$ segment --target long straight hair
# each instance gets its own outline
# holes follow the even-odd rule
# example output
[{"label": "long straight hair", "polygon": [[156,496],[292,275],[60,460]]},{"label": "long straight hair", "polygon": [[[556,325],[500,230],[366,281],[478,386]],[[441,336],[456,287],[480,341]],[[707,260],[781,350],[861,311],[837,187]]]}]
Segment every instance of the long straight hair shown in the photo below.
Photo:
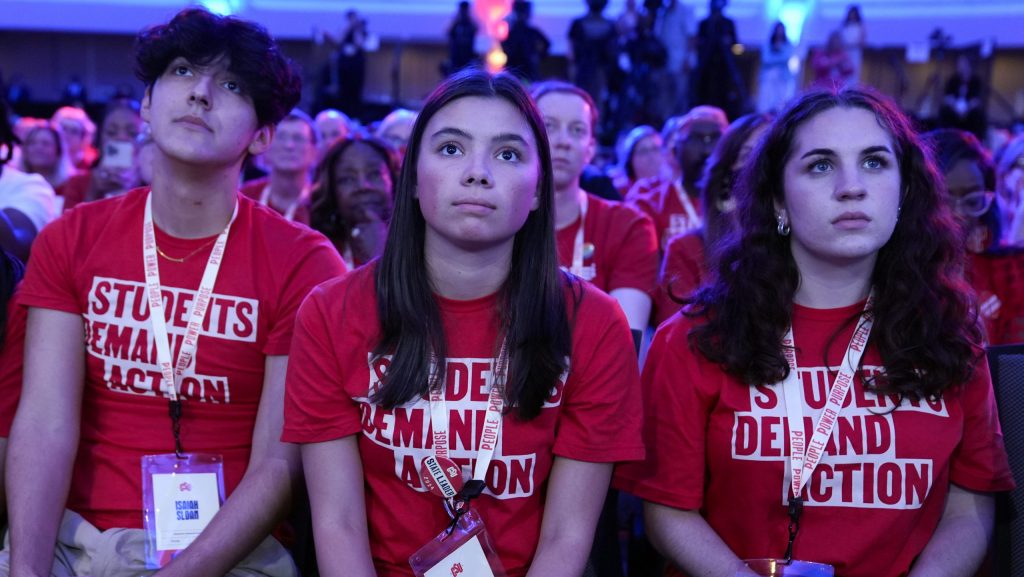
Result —
[{"label": "long straight hair", "polygon": [[[539,111],[518,80],[507,74],[492,75],[475,69],[467,69],[447,79],[431,94],[415,122],[395,192],[395,207],[385,249],[376,270],[376,294],[382,337],[373,354],[392,356],[382,387],[373,395],[373,401],[391,409],[440,387],[444,377],[447,342],[439,307],[426,266],[423,244],[427,227],[415,196],[418,159],[426,126],[434,115],[456,100],[471,96],[503,99],[515,107],[530,126],[536,141],[540,163],[539,207],[531,213],[514,238],[509,274],[498,296],[500,331],[507,338],[509,359],[505,398],[524,420],[537,416],[567,365],[571,350],[571,333],[565,300],[566,283],[573,282],[559,270],[554,233],[553,189],[549,143]],[[433,353],[441,364],[431,375],[430,360]],[[579,285],[573,285],[575,295],[579,295]]]}]

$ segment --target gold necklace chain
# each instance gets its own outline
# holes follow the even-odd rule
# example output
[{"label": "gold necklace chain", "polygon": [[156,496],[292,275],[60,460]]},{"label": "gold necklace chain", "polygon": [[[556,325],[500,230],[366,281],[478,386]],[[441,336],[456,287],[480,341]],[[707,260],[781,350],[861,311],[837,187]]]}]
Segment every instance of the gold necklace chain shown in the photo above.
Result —
[{"label": "gold necklace chain", "polygon": [[168,255],[161,250],[157,244],[156,250],[159,255],[167,260],[177,263],[184,263],[185,261],[216,242],[217,238],[216,236],[214,239],[204,244],[190,253],[183,257],[173,257]]}]

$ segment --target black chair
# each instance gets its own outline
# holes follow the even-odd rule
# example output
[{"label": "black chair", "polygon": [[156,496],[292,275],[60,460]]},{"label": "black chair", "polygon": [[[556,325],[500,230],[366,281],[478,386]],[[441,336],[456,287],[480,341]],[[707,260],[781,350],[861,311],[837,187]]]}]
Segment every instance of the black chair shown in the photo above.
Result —
[{"label": "black chair", "polygon": [[987,352],[1002,431],[1011,469],[1018,485],[1015,490],[997,496],[997,518],[994,538],[993,565],[993,575],[1009,577],[1024,572],[1024,519],[1016,513],[1024,507],[1024,344],[1015,344],[990,347]]}]

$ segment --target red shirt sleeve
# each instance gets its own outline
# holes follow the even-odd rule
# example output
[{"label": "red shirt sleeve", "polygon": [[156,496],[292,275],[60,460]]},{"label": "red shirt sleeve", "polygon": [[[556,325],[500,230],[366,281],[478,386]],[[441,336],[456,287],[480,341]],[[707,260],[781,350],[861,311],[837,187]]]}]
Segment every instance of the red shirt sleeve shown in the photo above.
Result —
[{"label": "red shirt sleeve", "polygon": [[361,430],[359,406],[346,393],[343,385],[345,372],[338,362],[337,351],[352,349],[355,343],[347,343],[349,332],[336,330],[343,325],[340,315],[333,315],[330,303],[347,298],[346,294],[330,289],[339,285],[334,281],[314,289],[302,304],[297,315],[288,366],[284,407],[284,424],[282,440],[286,442],[307,443],[328,441],[354,434]]},{"label": "red shirt sleeve", "polygon": [[683,305],[675,300],[687,297],[700,285],[705,275],[703,238],[700,232],[696,231],[673,237],[669,242],[659,275],[654,297],[655,319],[656,327],[679,311]]},{"label": "red shirt sleeve", "polygon": [[1015,486],[1012,473],[1009,466],[992,386],[987,358],[982,355],[971,381],[958,391],[964,416],[963,437],[951,460],[950,475],[951,482],[970,490],[981,492],[990,492],[1010,490]]},{"label": "red shirt sleeve", "polygon": [[296,249],[291,253],[291,267],[284,276],[284,281],[277,304],[276,317],[263,350],[266,355],[287,355],[291,347],[291,341],[297,310],[305,298],[315,286],[329,280],[343,275],[347,272],[344,262],[330,243],[317,233],[307,232],[303,243],[295,242]]},{"label": "red shirt sleeve", "polygon": [[27,310],[19,304],[19,299],[17,291],[8,304],[8,311],[3,342],[0,346],[0,438],[8,437],[19,400],[22,383],[25,329],[27,317]]},{"label": "red shirt sleeve", "polygon": [[75,253],[74,249],[68,245],[68,240],[76,237],[73,231],[80,219],[76,219],[74,210],[69,216],[60,218],[43,229],[33,243],[32,254],[20,292],[20,302],[25,306],[51,309],[76,314],[82,314],[82,305],[75,289],[71,261]]},{"label": "red shirt sleeve", "polygon": [[620,465],[616,471],[612,486],[646,500],[685,510],[695,510],[701,507],[704,495],[707,423],[717,399],[723,377],[716,367],[700,360],[697,353],[688,349],[687,334],[692,324],[690,319],[677,315],[658,330],[646,360],[642,376],[644,415],[643,439],[647,449],[645,461]]},{"label": "red shirt sleeve", "polygon": [[624,313],[615,301],[603,293],[585,285],[573,331],[574,339],[569,378],[564,391],[563,407],[553,451],[557,455],[587,462],[609,462],[635,460],[643,457],[644,450],[641,438],[641,404],[638,366],[631,335]]},{"label": "red shirt sleeve", "polygon": [[626,205],[619,205],[615,207],[618,211],[613,228],[622,231],[615,245],[619,247],[606,284],[608,292],[620,288],[634,288],[649,294],[653,291],[656,283],[658,263],[658,242],[654,224],[649,217]]}]

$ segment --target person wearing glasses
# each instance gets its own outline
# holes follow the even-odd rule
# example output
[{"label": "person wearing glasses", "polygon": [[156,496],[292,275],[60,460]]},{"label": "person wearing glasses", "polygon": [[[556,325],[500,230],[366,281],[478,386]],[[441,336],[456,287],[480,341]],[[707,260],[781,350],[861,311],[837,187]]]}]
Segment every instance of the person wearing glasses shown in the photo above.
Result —
[{"label": "person wearing glasses", "polygon": [[991,156],[974,135],[960,129],[938,129],[924,135],[935,151],[937,161],[943,174],[951,205],[963,229],[965,246],[969,257],[968,280],[977,292],[981,315],[985,323],[987,342],[991,345],[1024,342],[1024,250],[1002,243],[1002,222],[999,203],[995,202],[995,167]]}]

